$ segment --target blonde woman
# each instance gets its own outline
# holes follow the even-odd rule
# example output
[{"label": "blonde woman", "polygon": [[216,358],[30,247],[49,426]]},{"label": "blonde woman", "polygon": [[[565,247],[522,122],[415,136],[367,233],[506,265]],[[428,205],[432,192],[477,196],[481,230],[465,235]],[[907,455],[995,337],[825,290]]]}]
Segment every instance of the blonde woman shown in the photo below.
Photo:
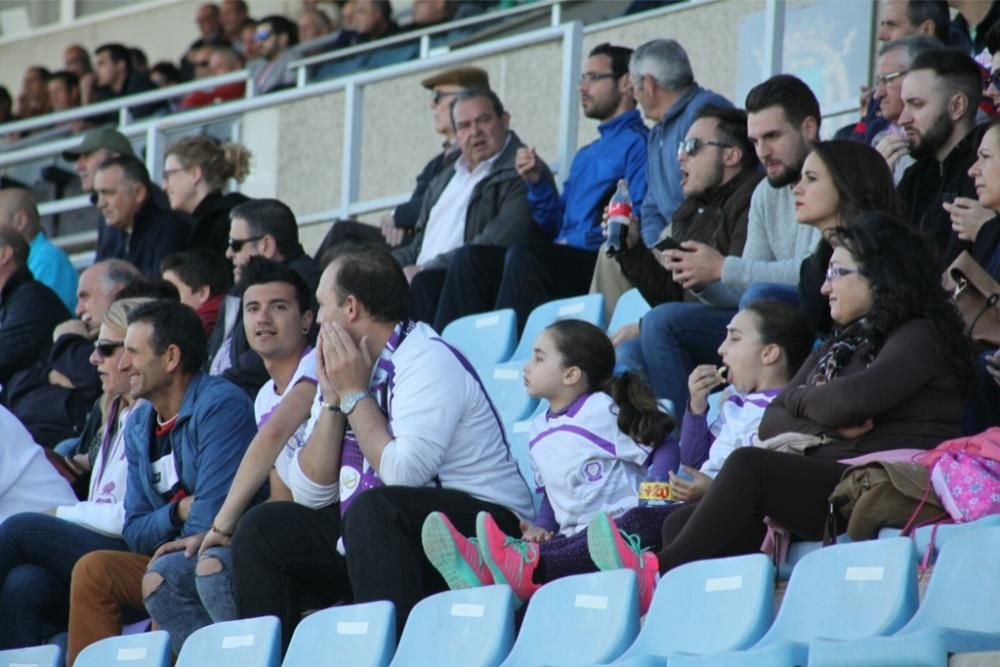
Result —
[{"label": "blonde woman", "polygon": [[194,220],[189,247],[204,247],[224,256],[228,242],[230,209],[249,199],[237,192],[223,194],[222,190],[231,178],[241,184],[249,174],[251,154],[242,144],[219,141],[206,135],[181,138],[167,149],[163,177],[163,187],[173,209],[191,215]]}]

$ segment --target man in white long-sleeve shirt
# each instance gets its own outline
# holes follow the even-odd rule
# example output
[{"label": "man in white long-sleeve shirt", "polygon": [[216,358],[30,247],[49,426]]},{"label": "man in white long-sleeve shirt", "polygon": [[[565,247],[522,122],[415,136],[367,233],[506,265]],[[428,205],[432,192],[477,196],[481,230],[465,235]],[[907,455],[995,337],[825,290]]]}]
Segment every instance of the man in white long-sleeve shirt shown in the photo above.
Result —
[{"label": "man in white long-sleeve shirt", "polygon": [[777,75],[753,88],[747,95],[748,133],[768,177],[758,185],[751,198],[746,245],[740,257],[724,256],[706,243],[686,242],[683,250],[666,250],[675,281],[696,293],[703,303],[664,303],[654,309],[640,321],[642,351],[649,380],[657,397],[671,399],[677,416],[683,415],[688,401],[687,378],[697,364],[719,363],[717,350],[725,336],[725,327],[740,305],[763,299],[796,301],[801,261],[813,251],[820,237],[816,227],[798,224],[792,192],[811,144],[818,139],[821,115],[818,101],[806,84],[792,75]]},{"label": "man in white long-sleeve shirt", "polygon": [[520,519],[534,516],[529,491],[510,454],[500,421],[479,379],[462,355],[442,341],[426,324],[408,320],[408,285],[401,268],[384,249],[346,248],[325,269],[317,292],[321,330],[317,343],[317,378],[321,388],[312,414],[310,438],[289,465],[289,481],[296,503],[269,503],[253,509],[240,521],[232,544],[239,614],[245,617],[273,614],[282,619],[283,639],[286,645],[303,610],[325,606],[344,600],[359,602],[387,599],[395,603],[400,631],[410,610],[424,596],[447,587],[423,555],[420,539],[422,523],[429,512],[442,511],[467,535],[474,535],[477,512],[490,511],[505,530],[516,531]]}]

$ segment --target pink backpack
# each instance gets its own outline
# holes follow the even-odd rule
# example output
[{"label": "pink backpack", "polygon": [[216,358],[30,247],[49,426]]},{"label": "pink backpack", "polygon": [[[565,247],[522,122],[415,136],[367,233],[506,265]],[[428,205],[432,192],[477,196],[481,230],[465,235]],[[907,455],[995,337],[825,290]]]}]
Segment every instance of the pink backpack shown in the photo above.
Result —
[{"label": "pink backpack", "polygon": [[929,468],[932,485],[946,510],[956,523],[964,523],[974,521],[988,515],[1000,513],[1000,428],[994,427],[976,435],[946,441],[933,450],[919,457],[918,462]]}]

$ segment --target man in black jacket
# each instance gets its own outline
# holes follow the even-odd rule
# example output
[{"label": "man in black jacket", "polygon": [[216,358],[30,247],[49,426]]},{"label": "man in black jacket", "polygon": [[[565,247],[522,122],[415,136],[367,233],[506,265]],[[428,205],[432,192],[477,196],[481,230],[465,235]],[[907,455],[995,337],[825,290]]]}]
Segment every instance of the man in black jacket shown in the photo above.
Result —
[{"label": "man in black jacket", "polygon": [[953,230],[953,216],[968,218],[967,224],[981,224],[996,214],[978,206],[973,181],[968,172],[976,157],[982,130],[974,127],[977,105],[981,95],[981,81],[978,66],[968,55],[956,49],[937,49],[922,53],[914,60],[902,83],[903,110],[898,122],[906,131],[911,155],[917,160],[905,173],[897,189],[913,226],[928,235],[940,259],[941,268],[946,268],[967,245]]},{"label": "man in black jacket", "polygon": [[44,358],[52,344],[52,332],[59,323],[69,318],[70,314],[58,296],[49,288],[34,279],[26,264],[29,251],[28,244],[14,228],[0,227],[0,383],[7,383],[15,372],[28,367]]},{"label": "man in black jacket", "polygon": [[94,179],[97,206],[103,215],[108,227],[97,248],[96,259],[118,258],[131,262],[147,277],[159,277],[160,263],[165,256],[186,249],[191,229],[189,219],[168,209],[160,207],[152,196],[152,187],[148,173],[143,163],[137,157],[123,155],[109,159],[100,165]]}]

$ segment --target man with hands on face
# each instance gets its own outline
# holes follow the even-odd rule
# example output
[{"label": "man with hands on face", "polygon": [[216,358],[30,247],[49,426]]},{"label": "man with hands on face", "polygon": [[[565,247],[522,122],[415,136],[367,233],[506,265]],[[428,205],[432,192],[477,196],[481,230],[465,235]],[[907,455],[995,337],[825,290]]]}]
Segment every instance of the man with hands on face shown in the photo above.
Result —
[{"label": "man with hands on face", "polygon": [[281,619],[285,646],[304,610],[346,601],[392,600],[400,631],[411,608],[425,595],[447,588],[421,549],[421,528],[427,513],[446,511],[458,529],[472,536],[478,511],[489,511],[508,532],[517,530],[520,518],[534,517],[529,492],[510,455],[498,417],[475,372],[460,353],[447,345],[425,324],[408,320],[408,287],[401,267],[381,248],[345,245],[339,248],[322,275],[318,291],[320,332],[317,344],[316,367],[319,390],[310,419],[308,439],[289,464],[289,486],[296,502],[270,502],[252,509],[240,520],[232,544],[239,615],[245,617],[273,614]]},{"label": "man with hands on face", "polygon": [[257,431],[251,402],[242,390],[228,381],[199,372],[206,348],[204,330],[194,310],[178,302],[157,301],[138,307],[130,313],[120,368],[129,375],[131,397],[150,401],[134,410],[125,435],[128,472],[123,536],[131,552],[96,551],[84,556],[74,567],[71,588],[68,655],[71,663],[82,648],[103,638],[121,633],[124,609],[142,610],[145,600],[157,594],[164,577],[156,571],[158,556],[178,550],[193,557],[225,498],[243,454]]}]

